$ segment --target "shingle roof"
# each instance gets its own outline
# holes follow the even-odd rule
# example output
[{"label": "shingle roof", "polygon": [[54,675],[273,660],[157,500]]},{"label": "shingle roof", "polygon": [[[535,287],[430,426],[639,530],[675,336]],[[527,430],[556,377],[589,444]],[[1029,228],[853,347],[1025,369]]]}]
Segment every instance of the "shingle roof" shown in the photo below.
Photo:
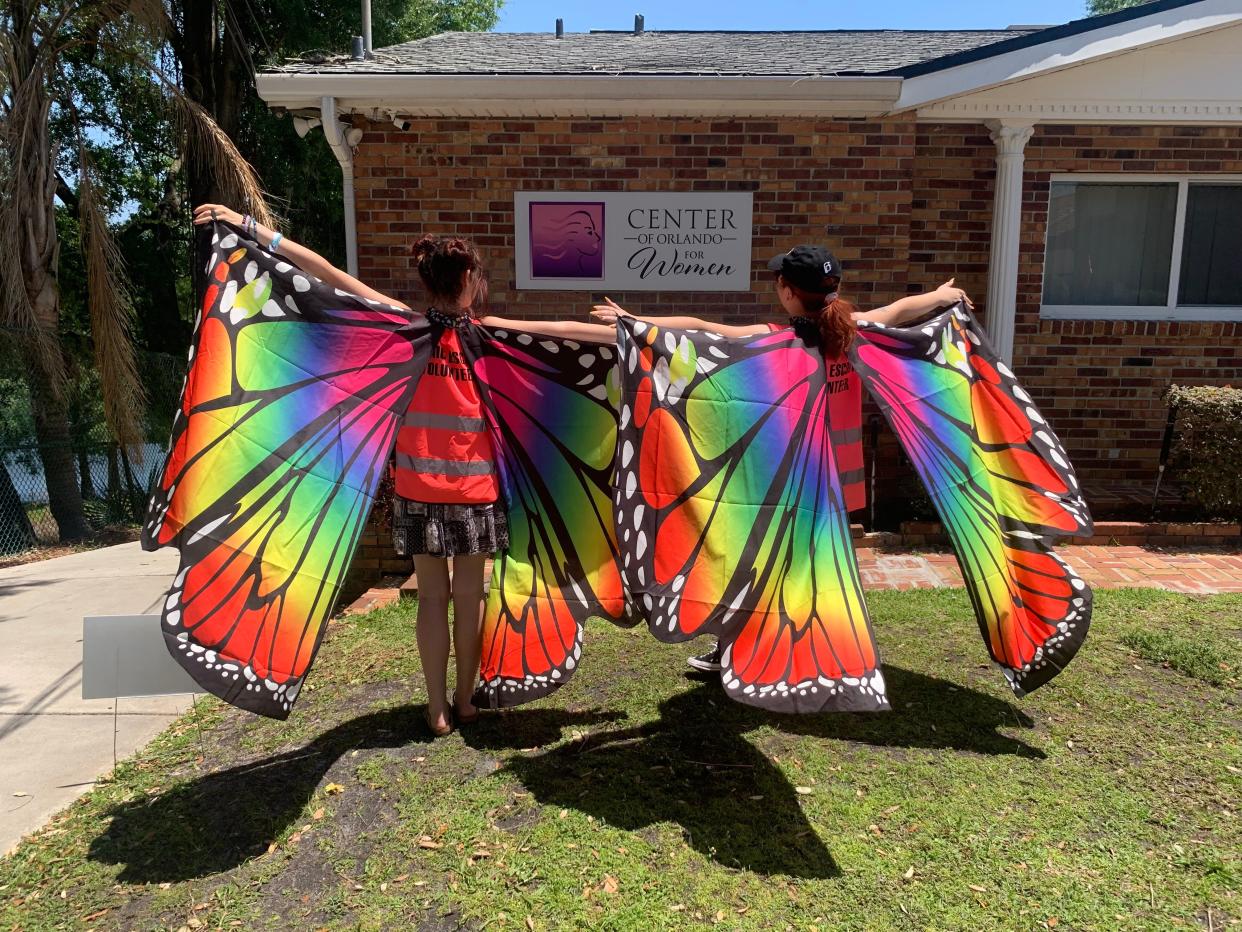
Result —
[{"label": "shingle roof", "polygon": [[362,62],[340,57],[318,62],[295,62],[275,70],[286,73],[477,75],[504,74],[737,75],[877,75],[1039,31],[1039,26],[1001,30],[921,31],[916,30],[739,32],[725,31],[672,31],[571,33],[559,39],[550,33],[443,33],[419,40],[375,50],[375,59]]}]

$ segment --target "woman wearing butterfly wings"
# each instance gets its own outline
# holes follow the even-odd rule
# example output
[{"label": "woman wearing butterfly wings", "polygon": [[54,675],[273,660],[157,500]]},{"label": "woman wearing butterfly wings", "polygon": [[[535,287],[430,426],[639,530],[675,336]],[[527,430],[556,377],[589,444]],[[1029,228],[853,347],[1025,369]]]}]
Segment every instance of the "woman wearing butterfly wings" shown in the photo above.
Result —
[{"label": "woman wearing butterfly wings", "polygon": [[[480,668],[484,564],[489,556],[509,546],[509,519],[500,495],[497,459],[480,397],[476,367],[463,342],[479,347],[484,342],[467,333],[473,324],[528,342],[531,334],[584,343],[613,343],[615,328],[583,322],[515,320],[479,313],[486,301],[487,285],[480,254],[470,241],[456,237],[424,235],[411,246],[411,254],[427,295],[419,308],[440,333],[397,432],[395,455],[394,544],[399,555],[412,557],[420,589],[415,632],[428,691],[427,725],[436,736],[451,732],[454,722],[471,723],[478,715],[473,699]],[[339,291],[407,310],[411,305],[374,289],[335,266],[314,251],[223,205],[205,204],[195,209],[194,224],[227,223]],[[453,641],[456,647],[455,699],[447,698],[447,668],[449,652],[448,606],[454,606]]]},{"label": "woman wearing butterfly wings", "polygon": [[[854,510],[864,505],[861,444],[861,385],[844,355],[855,334],[857,321],[869,321],[888,326],[900,326],[936,310],[959,302],[973,308],[968,295],[951,280],[930,292],[904,298],[885,306],[864,313],[839,295],[843,266],[827,249],[814,245],[801,245],[773,258],[767,266],[774,275],[774,288],[781,307],[788,316],[788,324],[729,325],[686,316],[640,317],[636,319],[667,328],[704,331],[735,339],[746,339],[792,326],[815,334],[830,376],[831,422],[846,509]],[[710,650],[687,661],[692,668],[705,672],[721,671],[721,645],[719,640]],[[593,307],[594,318],[615,326],[619,317],[635,317],[608,298],[606,304]]]}]

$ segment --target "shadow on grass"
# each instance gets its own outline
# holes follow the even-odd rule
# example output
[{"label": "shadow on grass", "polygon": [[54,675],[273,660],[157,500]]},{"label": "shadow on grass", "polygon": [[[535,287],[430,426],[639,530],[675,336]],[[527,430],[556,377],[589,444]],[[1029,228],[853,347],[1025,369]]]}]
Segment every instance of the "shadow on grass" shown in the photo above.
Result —
[{"label": "shadow on grass", "polygon": [[[323,733],[307,745],[282,754],[187,781],[154,798],[142,798],[120,804],[108,813],[111,825],[91,843],[88,856],[98,862],[124,865],[117,879],[127,883],[178,882],[230,870],[265,852],[271,842],[297,819],[335,761],[354,749],[411,749],[432,740],[423,719],[424,705],[410,705],[353,718]],[[617,717],[604,713],[574,713],[551,709],[528,710],[524,730],[546,742],[559,740],[562,728],[589,725]]]},{"label": "shadow on grass", "polygon": [[[692,848],[724,865],[760,873],[826,879],[840,874],[832,855],[804,815],[794,785],[744,735],[765,724],[784,733],[850,741],[885,747],[929,748],[1041,758],[1043,753],[998,731],[1009,726],[1031,727],[1032,721],[1012,705],[979,692],[907,670],[885,666],[891,694],[899,697],[897,712],[804,716],[778,716],[730,701],[714,683],[704,683],[662,702],[658,720],[638,727],[608,730],[540,755],[516,757],[505,766],[543,804],[582,811],[631,832],[666,822],[678,824]],[[485,721],[465,735],[474,747],[514,746],[512,722],[520,712]]]},{"label": "shadow on grass", "polygon": [[[898,710],[887,714],[778,716],[730,701],[715,683],[701,683],[662,702],[658,720],[632,728],[612,727],[624,713],[527,708],[486,716],[461,734],[473,750],[516,750],[559,742],[566,728],[606,726],[588,737],[542,754],[514,755],[505,766],[542,804],[584,811],[615,826],[636,831],[665,822],[679,825],[691,847],[724,865],[764,873],[826,879],[839,873],[834,860],[805,817],[794,786],[745,735],[766,724],[779,732],[890,747],[949,749],[977,753],[1043,757],[1042,753],[998,730],[1032,722],[1008,702],[931,677],[889,666],[884,669]],[[124,866],[117,879],[127,883],[177,882],[227,871],[258,855],[300,816],[331,766],[352,749],[407,749],[430,741],[419,704],[359,716],[333,727],[298,749],[187,781],[158,796],[124,802],[109,812],[110,826],[90,843],[90,859]]]},{"label": "shadow on grass", "polygon": [[1033,719],[1013,703],[937,678],[885,663],[883,669],[892,710],[885,713],[855,713],[813,716],[772,716],[755,709],[731,703],[738,710],[735,714],[744,728],[753,728],[766,722],[789,733],[857,742],[879,747],[945,749],[992,755],[1008,755],[1044,760],[1046,753],[1000,731],[1005,729],[1034,727]]}]

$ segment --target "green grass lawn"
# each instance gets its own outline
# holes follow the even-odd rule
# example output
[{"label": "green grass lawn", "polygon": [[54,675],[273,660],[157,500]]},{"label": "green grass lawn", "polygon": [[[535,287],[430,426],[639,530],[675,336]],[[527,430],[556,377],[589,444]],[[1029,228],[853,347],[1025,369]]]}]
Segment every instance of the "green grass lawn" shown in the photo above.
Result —
[{"label": "green grass lawn", "polygon": [[1062,677],[1025,700],[1015,700],[986,656],[962,590],[869,593],[894,705],[893,713],[781,718],[729,702],[715,682],[689,678],[682,660],[695,645],[662,646],[646,633],[591,624],[578,676],[555,696],[433,742],[422,722],[422,692],[409,603],[334,624],[308,688],[288,723],[261,720],[207,701],[0,864],[0,929],[223,929],[686,928],[712,924],[744,929],[1221,929],[1242,925],[1242,701],[1242,596],[1186,597],[1150,590],[1097,593],[1095,625],[1080,655]]}]

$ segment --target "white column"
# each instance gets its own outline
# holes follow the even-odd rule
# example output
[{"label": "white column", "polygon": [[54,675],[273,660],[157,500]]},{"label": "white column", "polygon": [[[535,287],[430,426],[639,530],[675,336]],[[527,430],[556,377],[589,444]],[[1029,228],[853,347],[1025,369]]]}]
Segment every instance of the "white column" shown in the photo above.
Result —
[{"label": "white column", "polygon": [[990,261],[986,310],[986,328],[997,351],[1006,362],[1012,362],[1016,304],[1022,205],[1024,149],[1033,132],[1034,122],[1003,119],[985,122],[997,150]]}]

